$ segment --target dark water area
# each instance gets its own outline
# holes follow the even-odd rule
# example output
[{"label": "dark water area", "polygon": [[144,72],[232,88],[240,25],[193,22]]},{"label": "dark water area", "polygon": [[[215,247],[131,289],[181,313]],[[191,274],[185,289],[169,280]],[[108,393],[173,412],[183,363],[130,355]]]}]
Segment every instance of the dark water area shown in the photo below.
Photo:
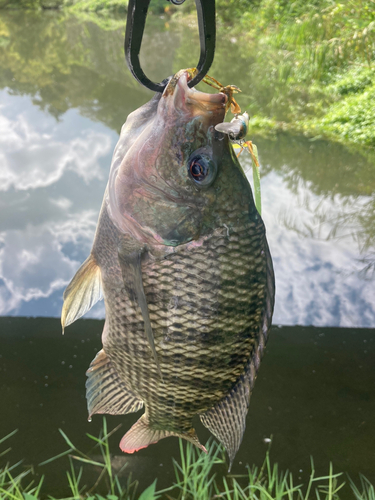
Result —
[{"label": "dark water area", "polygon": [[[310,471],[310,456],[313,456],[317,474],[326,475],[331,460],[336,472],[346,472],[357,481],[359,472],[375,483],[375,381],[373,374],[375,359],[375,331],[370,329],[354,329],[299,327],[273,327],[266,351],[251,400],[244,440],[236,457],[232,472],[244,475],[246,463],[261,465],[267,449],[264,439],[273,436],[271,460],[279,463],[281,470],[291,469],[296,479],[306,480]],[[92,422],[88,424],[85,395],[85,372],[90,362],[101,347],[100,337],[104,322],[99,320],[80,320],[66,330],[62,337],[58,319],[0,317],[0,398],[1,402],[0,427],[2,435],[20,429],[7,443],[13,450],[0,460],[14,462],[24,457],[24,464],[36,464],[66,450],[67,446],[58,431],[60,427],[80,450],[89,452],[93,444],[84,434],[98,435],[102,422],[101,416],[94,416]],[[139,480],[141,490],[158,477],[158,488],[170,485],[174,478],[172,458],[179,458],[178,442],[177,438],[168,438],[133,455],[125,455],[117,448],[121,437],[138,418],[138,414],[117,417],[107,415],[108,429],[123,425],[110,439],[114,467],[128,463],[123,479],[131,472],[134,478]],[[37,475],[46,474],[46,488],[49,494],[68,494],[65,471],[69,464],[66,457],[47,465],[34,468]],[[198,433],[203,443],[208,439],[209,434],[197,420]],[[87,485],[96,481],[97,470],[87,477]]]},{"label": "dark water area", "polygon": [[[58,429],[63,429],[77,447],[87,452],[93,445],[84,433],[98,434],[103,421],[97,416],[88,424],[85,395],[85,372],[99,348],[105,310],[101,301],[86,316],[97,319],[80,320],[61,335],[59,319],[63,290],[89,253],[107,180],[112,153],[121,127],[128,114],[150,99],[152,93],[139,86],[126,68],[123,55],[124,21],[51,12],[38,13],[0,12],[0,316],[0,419],[0,438],[18,427],[19,431],[9,442],[13,450],[0,459],[36,465],[36,474],[47,474],[48,494],[65,494],[67,460],[37,468],[37,464],[67,449]],[[360,471],[375,483],[375,163],[370,154],[317,138],[312,139],[283,133],[271,138],[251,137],[258,147],[261,165],[262,209],[276,274],[276,301],[274,319],[274,326],[251,401],[245,437],[234,464],[233,473],[245,473],[245,463],[261,465],[267,448],[263,440],[273,435],[271,459],[290,471],[305,480],[310,470],[310,454],[314,457],[317,474],[326,474],[331,460],[335,471],[347,471],[355,480]],[[150,17],[141,56],[145,72],[158,81],[182,68],[196,65],[199,53],[195,22],[189,24],[158,17]],[[244,110],[256,101],[259,109],[272,110],[282,120],[285,101],[277,103],[261,89],[267,70],[254,62],[254,46],[250,50],[219,28],[216,58],[210,74],[224,83],[238,85],[243,91],[238,100]],[[128,463],[127,470],[145,487],[159,476],[158,487],[168,486],[173,479],[172,457],[179,457],[178,440],[170,438],[128,457],[117,449],[121,436],[139,418],[135,414],[122,417],[108,417],[109,428],[123,425],[110,439],[116,467]],[[243,152],[240,160],[252,183],[249,157]],[[204,442],[210,435],[197,421],[199,435]],[[94,470],[88,481],[94,483],[98,472]]]}]

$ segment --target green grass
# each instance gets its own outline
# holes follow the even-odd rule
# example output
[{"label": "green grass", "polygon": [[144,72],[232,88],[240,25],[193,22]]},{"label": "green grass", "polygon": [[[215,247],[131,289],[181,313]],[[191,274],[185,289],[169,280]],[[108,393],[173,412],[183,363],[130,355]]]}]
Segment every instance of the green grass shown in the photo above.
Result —
[{"label": "green grass", "polygon": [[373,105],[375,94],[375,68],[369,67],[354,66],[344,74],[338,75],[333,83],[327,87],[327,94],[332,95],[332,103],[324,114],[307,121],[302,125],[306,128],[308,127],[329,137],[337,138],[342,142],[351,142],[362,145],[375,147],[375,131],[373,126],[375,119],[375,109]]},{"label": "green grass", "polygon": [[[251,13],[244,13],[238,26],[233,28],[243,34],[250,47],[256,39],[254,69],[255,88],[248,108],[253,115],[273,120],[275,129],[283,128],[313,136],[318,134],[340,142],[375,147],[374,110],[375,81],[374,76],[375,33],[375,11],[373,2],[364,3],[357,0],[349,0],[338,3],[330,0],[318,0],[307,3],[297,2],[283,2],[279,0],[265,0]],[[264,79],[264,66],[269,68]]]},{"label": "green grass", "polygon": [[[66,473],[70,493],[66,500],[78,500],[82,499],[95,500],[154,500],[161,498],[176,500],[207,500],[211,499],[240,500],[339,500],[341,491],[345,483],[343,473],[334,473],[332,463],[326,476],[316,478],[313,461],[311,458],[311,472],[307,485],[297,483],[290,472],[279,471],[278,465],[271,463],[269,449],[261,467],[246,467],[247,473],[240,476],[225,473],[227,467],[223,448],[212,440],[208,444],[209,454],[202,453],[191,444],[180,441],[180,460],[172,459],[176,478],[170,486],[162,490],[157,490],[157,478],[141,493],[138,483],[132,480],[130,474],[125,483],[119,479],[123,469],[115,473],[112,467],[109,443],[108,439],[118,428],[108,431],[106,419],[103,417],[103,427],[99,437],[88,435],[95,445],[94,450],[100,449],[101,461],[93,460],[87,455],[78,450],[65,433],[60,432],[68,447],[65,452],[42,463],[39,467],[68,455],[70,466]],[[48,497],[43,488],[43,477],[36,483],[32,480],[33,468],[22,469],[20,462],[11,466],[8,464],[0,468],[0,500],[35,500]],[[349,477],[349,482],[353,500],[375,500],[375,488],[364,476],[360,476],[360,485],[355,484]],[[93,485],[83,485],[83,467],[89,465],[102,469]],[[0,446],[4,445],[17,431],[14,431],[0,440]],[[8,452],[9,448],[0,453],[1,458]],[[104,484],[107,492],[99,494],[98,487],[102,493]],[[55,497],[48,496],[51,500]]]}]

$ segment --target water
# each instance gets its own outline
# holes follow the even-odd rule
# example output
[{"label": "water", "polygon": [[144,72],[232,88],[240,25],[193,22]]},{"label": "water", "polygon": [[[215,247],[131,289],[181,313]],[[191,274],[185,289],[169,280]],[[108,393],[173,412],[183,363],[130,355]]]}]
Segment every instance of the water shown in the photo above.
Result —
[{"label": "water", "polygon": [[[127,114],[148,100],[152,93],[136,83],[125,66],[123,55],[123,24],[116,30],[105,29],[95,23],[52,13],[40,15],[17,13],[2,16],[0,145],[2,153],[0,177],[0,226],[1,242],[0,265],[0,314],[9,315],[58,316],[61,310],[63,289],[89,252],[107,179],[112,152]],[[375,323],[374,264],[374,183],[373,165],[365,158],[341,146],[324,141],[281,135],[275,140],[254,139],[259,148],[262,171],[263,212],[276,273],[277,296],[274,323],[355,327],[372,327]],[[149,24],[143,52],[143,64],[148,75],[158,81],[178,69],[196,64],[198,47],[189,27],[178,25],[165,29],[166,20],[156,18]],[[210,73],[226,83],[235,83],[245,91],[238,101],[244,107],[252,84],[240,46],[219,33],[215,66]],[[92,317],[104,317],[103,303],[90,313]],[[249,166],[249,157],[242,153],[244,165]],[[228,43],[232,57],[228,61]]]},{"label": "water", "polygon": [[[246,463],[261,465],[267,449],[263,439],[273,436],[271,458],[280,464],[281,469],[292,471],[296,479],[306,480],[310,472],[310,456],[314,457],[317,474],[326,475],[331,460],[336,472],[344,471],[357,481],[360,471],[375,483],[375,442],[374,425],[375,403],[375,338],[373,330],[365,329],[297,327],[274,327],[251,399],[246,432],[232,470],[233,474],[244,474]],[[101,416],[94,416],[92,422],[88,424],[85,397],[85,372],[90,362],[100,348],[100,336],[104,322],[96,320],[78,320],[61,338],[59,320],[47,318],[9,318],[0,318],[0,401],[7,401],[0,411],[0,428],[4,436],[18,427],[19,431],[9,442],[13,450],[5,456],[13,463],[24,457],[26,464],[37,464],[64,451],[68,448],[58,431],[60,427],[78,448],[85,452],[92,449],[92,443],[84,433],[98,435],[101,424]],[[107,416],[110,429],[123,424],[111,439],[111,447],[116,465],[128,463],[127,471],[145,487],[157,476],[159,488],[169,486],[174,478],[172,457],[179,458],[178,441],[174,438],[165,439],[133,455],[122,455],[118,446],[121,437],[138,418],[138,413],[119,417]],[[49,494],[67,492],[65,471],[68,466],[66,458],[48,465],[35,468],[38,475],[46,474]],[[202,442],[206,442],[210,434],[197,420],[195,424]],[[84,484],[94,484],[97,471]]]},{"label": "water", "polygon": [[[275,139],[252,138],[259,148],[261,162],[263,213],[275,269],[277,291],[274,324],[307,326],[274,329],[251,404],[247,434],[235,463],[259,463],[266,453],[262,439],[274,433],[273,458],[285,468],[307,471],[311,453],[324,473],[330,459],[340,469],[356,474],[359,470],[375,480],[373,408],[374,392],[374,352],[375,300],[374,285],[375,185],[372,160],[338,144],[280,133]],[[1,13],[0,29],[0,314],[4,316],[60,316],[63,290],[90,250],[113,150],[126,115],[148,100],[152,94],[134,81],[125,66],[123,55],[123,20],[77,18],[54,12],[36,13]],[[87,425],[84,395],[84,372],[100,345],[101,322],[81,322],[69,328],[65,339],[60,338],[58,320],[3,318],[1,322],[1,401],[8,401],[0,413],[0,436],[19,426],[20,432],[14,439],[14,459],[24,457],[28,463],[36,463],[65,449],[56,429],[60,426],[79,444],[85,448],[84,433],[99,430],[99,419]],[[149,18],[141,60],[148,76],[158,81],[182,68],[196,65],[199,49],[193,26],[173,23],[167,18]],[[243,91],[238,100],[243,109],[252,98],[269,105],[259,83],[259,66],[255,77],[252,73],[252,57],[239,42],[219,32],[216,59],[210,74],[226,84],[237,84]],[[172,478],[170,455],[178,456],[176,441],[171,438],[129,459],[146,484],[151,482],[162,462],[164,482]],[[111,418],[111,426],[121,422],[125,431],[135,417]],[[88,314],[93,318],[104,318],[104,307],[102,301]],[[58,470],[53,469],[55,488],[60,482]],[[250,166],[245,151],[241,157],[245,168]],[[120,436],[116,434],[115,449]]]}]

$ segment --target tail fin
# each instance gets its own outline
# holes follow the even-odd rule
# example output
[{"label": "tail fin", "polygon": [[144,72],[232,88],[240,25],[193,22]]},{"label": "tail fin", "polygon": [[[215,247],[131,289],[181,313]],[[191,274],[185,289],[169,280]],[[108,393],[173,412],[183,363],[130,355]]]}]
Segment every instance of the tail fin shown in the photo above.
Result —
[{"label": "tail fin", "polygon": [[197,435],[194,429],[192,428],[186,433],[180,433],[172,431],[155,429],[150,426],[146,413],[131,427],[131,429],[122,437],[120,444],[120,449],[126,453],[133,453],[139,450],[157,442],[162,439],[170,436],[174,436],[183,438],[194,444],[207,454],[206,448],[200,443]]}]

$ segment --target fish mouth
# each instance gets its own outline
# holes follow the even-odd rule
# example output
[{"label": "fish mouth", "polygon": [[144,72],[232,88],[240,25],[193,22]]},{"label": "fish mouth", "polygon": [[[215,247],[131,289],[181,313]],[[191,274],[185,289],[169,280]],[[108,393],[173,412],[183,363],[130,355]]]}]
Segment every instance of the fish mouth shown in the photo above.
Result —
[{"label": "fish mouth", "polygon": [[221,92],[213,94],[211,94],[199,91],[194,88],[189,88],[188,83],[192,78],[190,70],[182,70],[172,77],[163,93],[163,97],[173,96],[173,103],[176,110],[184,111],[194,115],[217,115],[223,118],[219,121],[222,121],[225,114],[225,107],[228,99],[227,95]]}]

